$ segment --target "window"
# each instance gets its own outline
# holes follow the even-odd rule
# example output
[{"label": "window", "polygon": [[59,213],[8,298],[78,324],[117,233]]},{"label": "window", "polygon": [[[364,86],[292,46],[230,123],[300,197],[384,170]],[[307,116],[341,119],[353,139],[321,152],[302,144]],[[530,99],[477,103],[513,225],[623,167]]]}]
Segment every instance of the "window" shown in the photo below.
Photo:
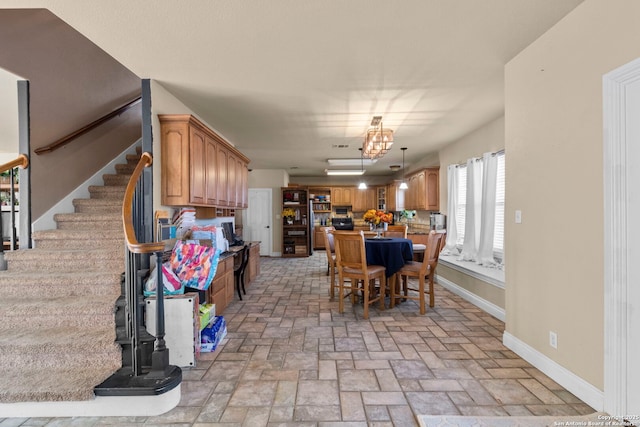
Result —
[{"label": "window", "polygon": [[[505,159],[504,152],[496,153],[497,159],[496,208],[495,222],[494,243],[494,251],[497,258],[502,259],[502,255],[504,250],[504,216],[505,194]],[[458,196],[456,214],[457,236],[457,246],[461,249],[464,241],[465,225],[466,201],[467,173],[467,167],[463,165],[458,167],[457,171],[458,175],[457,189]]]}]

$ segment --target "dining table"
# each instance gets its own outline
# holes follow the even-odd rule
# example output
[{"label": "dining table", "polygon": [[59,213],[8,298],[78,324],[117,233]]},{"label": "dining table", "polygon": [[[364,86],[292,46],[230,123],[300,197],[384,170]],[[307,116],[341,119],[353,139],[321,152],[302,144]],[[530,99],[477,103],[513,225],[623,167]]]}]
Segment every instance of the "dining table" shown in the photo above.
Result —
[{"label": "dining table", "polygon": [[383,238],[365,238],[365,247],[367,264],[372,265],[381,265],[385,267],[385,274],[387,278],[394,276],[402,267],[407,262],[413,260],[413,245],[411,239],[399,238]]},{"label": "dining table", "polygon": [[[396,273],[408,262],[413,260],[413,243],[410,239],[400,238],[385,238],[387,237],[377,238],[365,238],[365,244],[366,260],[368,265],[380,265],[385,267],[385,275],[387,279],[387,285],[389,290],[393,286],[398,294],[399,281]],[[401,301],[398,297],[395,302],[396,304]]]}]

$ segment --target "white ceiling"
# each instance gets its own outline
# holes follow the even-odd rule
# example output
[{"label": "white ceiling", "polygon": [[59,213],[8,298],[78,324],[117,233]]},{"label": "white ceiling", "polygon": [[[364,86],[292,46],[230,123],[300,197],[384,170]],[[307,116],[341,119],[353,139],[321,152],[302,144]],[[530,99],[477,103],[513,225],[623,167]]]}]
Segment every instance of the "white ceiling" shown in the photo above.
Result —
[{"label": "white ceiling", "polygon": [[[402,163],[401,147],[407,147],[407,164],[417,161],[504,113],[503,68],[507,62],[579,4],[582,0],[285,0],[256,1],[202,0],[0,0],[0,8],[45,7],[71,25],[140,77],[157,80],[239,148],[250,160],[253,169],[286,169],[291,176],[320,176],[328,165],[327,158],[359,158],[359,147],[373,115],[382,115],[384,126],[394,130],[396,143],[388,155],[367,169],[367,174],[392,174],[389,165]],[[332,148],[345,143],[349,148]]]}]

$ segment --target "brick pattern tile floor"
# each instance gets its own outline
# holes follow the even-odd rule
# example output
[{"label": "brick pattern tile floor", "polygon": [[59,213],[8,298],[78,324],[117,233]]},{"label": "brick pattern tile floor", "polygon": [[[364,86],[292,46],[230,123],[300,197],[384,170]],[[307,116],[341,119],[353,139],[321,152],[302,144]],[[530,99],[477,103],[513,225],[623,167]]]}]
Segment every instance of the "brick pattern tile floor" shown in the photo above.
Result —
[{"label": "brick pattern tile floor", "polygon": [[[420,317],[416,301],[406,301],[392,309],[381,311],[372,305],[368,321],[362,318],[362,306],[345,301],[345,313],[338,314],[338,301],[329,301],[325,253],[317,252],[309,258],[261,258],[261,275],[249,286],[244,301],[235,300],[223,313],[229,329],[227,339],[217,353],[202,353],[195,368],[183,370],[182,398],[178,406],[168,413],[155,417],[94,418],[92,425],[253,426],[416,426],[415,414],[441,415],[514,416],[521,415],[580,415],[592,413],[593,409],[502,345],[503,323],[436,284],[436,306]],[[30,419],[22,425],[65,425],[61,419]]]}]

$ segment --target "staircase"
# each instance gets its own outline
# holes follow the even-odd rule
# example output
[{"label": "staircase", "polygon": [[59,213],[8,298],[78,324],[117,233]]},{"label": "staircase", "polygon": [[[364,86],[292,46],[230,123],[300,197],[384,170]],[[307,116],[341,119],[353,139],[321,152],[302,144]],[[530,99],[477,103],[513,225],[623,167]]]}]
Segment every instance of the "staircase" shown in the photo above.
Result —
[{"label": "staircase", "polygon": [[104,186],[89,186],[90,199],[74,199],[75,212],[55,214],[57,229],[33,232],[34,248],[4,253],[9,268],[0,275],[0,403],[24,402],[78,401],[94,399],[94,388],[122,367],[122,347],[116,343],[115,309],[117,301],[121,294],[121,275],[125,268],[124,237],[121,215],[122,201],[126,184],[140,155],[127,155],[127,164],[117,165],[115,174],[103,175]]}]

